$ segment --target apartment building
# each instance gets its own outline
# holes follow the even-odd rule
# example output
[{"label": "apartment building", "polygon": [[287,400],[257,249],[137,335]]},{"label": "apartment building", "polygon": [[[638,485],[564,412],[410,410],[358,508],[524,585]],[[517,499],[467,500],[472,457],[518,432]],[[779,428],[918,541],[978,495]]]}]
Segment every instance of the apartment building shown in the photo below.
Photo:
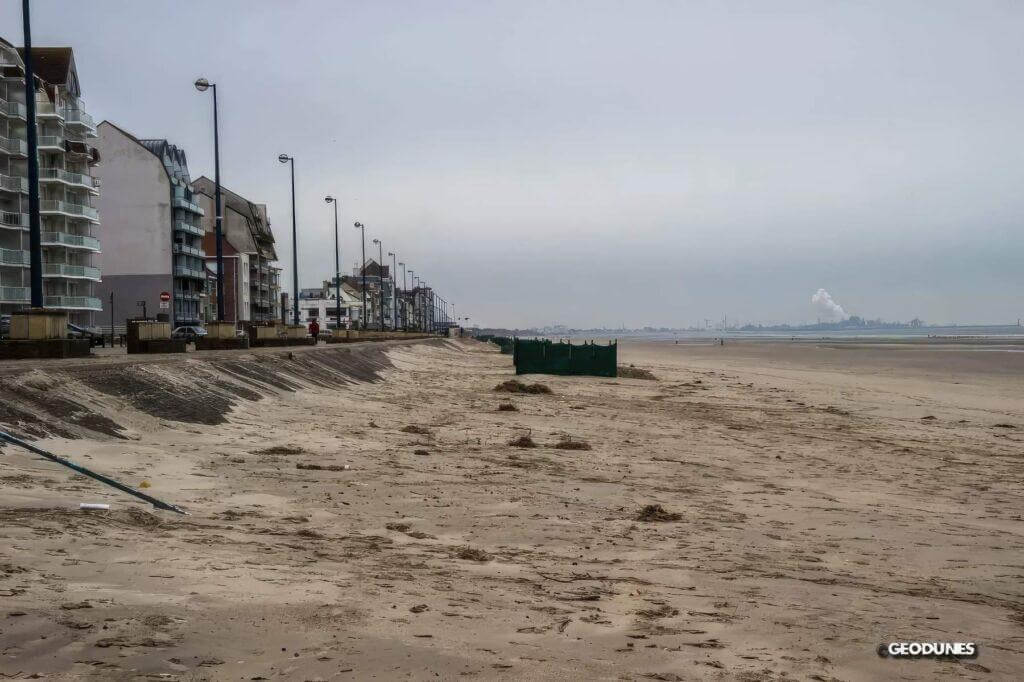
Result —
[{"label": "apartment building", "polygon": [[[225,321],[239,322],[279,321],[280,268],[275,265],[277,258],[274,238],[267,215],[266,205],[253,202],[222,186],[221,191],[223,215],[222,226],[225,258],[230,253],[231,263],[225,262]],[[204,175],[193,181],[192,188],[199,205],[207,211],[202,223],[207,234],[204,240],[207,263],[215,268],[216,259],[215,242],[215,182]],[[208,304],[215,317],[216,298],[211,295]]]},{"label": "apartment building", "polygon": [[[67,311],[70,322],[85,326],[94,326],[102,303],[95,290],[102,277],[95,259],[100,252],[99,213],[92,203],[99,192],[99,184],[90,173],[101,157],[90,141],[98,135],[92,118],[84,111],[73,50],[66,47],[33,47],[40,198],[44,307]],[[27,108],[25,99],[23,51],[0,38],[0,314],[26,307],[30,303]]]},{"label": "apartment building", "polygon": [[[106,191],[96,204],[104,217],[104,234],[110,247],[102,257],[103,282],[96,288],[104,303],[111,308],[118,325],[127,318],[146,315],[171,322],[173,326],[198,323],[201,317],[201,299],[205,292],[206,271],[203,244],[202,210],[193,200],[186,154],[182,149],[163,139],[138,138],[109,121],[99,123],[96,146],[105,162],[96,171]],[[170,294],[170,301],[161,301],[162,294]]]},{"label": "apartment building", "polygon": [[[321,288],[304,288],[300,290],[299,301],[299,324],[307,325],[315,318],[323,329],[349,328],[360,319],[362,303],[358,293],[345,283],[340,287],[341,299],[341,309],[340,328],[338,317],[337,289],[334,278],[323,281]],[[293,311],[287,310],[286,317],[290,323]]]}]

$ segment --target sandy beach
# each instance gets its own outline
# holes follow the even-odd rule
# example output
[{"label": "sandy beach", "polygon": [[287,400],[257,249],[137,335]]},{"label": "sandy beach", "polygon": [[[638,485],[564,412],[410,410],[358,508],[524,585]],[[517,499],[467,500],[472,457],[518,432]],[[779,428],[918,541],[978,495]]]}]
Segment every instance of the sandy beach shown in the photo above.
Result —
[{"label": "sandy beach", "polygon": [[[474,679],[741,680],[1019,679],[1024,671],[1024,499],[1024,353],[998,348],[810,342],[699,344],[622,342],[619,363],[650,370],[657,379],[530,376],[551,394],[501,394],[493,388],[514,376],[510,356],[470,339],[286,351],[198,354],[134,364],[111,358],[0,367],[0,427],[188,509],[187,518],[160,511],[7,445],[0,453],[0,676],[13,679],[310,680]],[[875,654],[882,641],[978,641],[981,653],[974,660],[890,660]],[[82,512],[80,502],[110,503],[109,512]]]}]

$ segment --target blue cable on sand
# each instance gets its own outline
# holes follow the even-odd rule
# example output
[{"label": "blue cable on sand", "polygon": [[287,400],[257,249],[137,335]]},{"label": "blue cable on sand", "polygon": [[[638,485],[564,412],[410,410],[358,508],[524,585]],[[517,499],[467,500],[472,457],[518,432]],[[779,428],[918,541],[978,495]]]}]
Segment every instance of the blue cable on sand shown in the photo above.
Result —
[{"label": "blue cable on sand", "polygon": [[34,446],[3,431],[0,431],[0,441],[11,443],[82,474],[150,503],[157,508],[181,514],[188,515],[186,511],[175,505],[167,503],[121,483],[109,477],[92,471],[67,459],[58,456]]}]

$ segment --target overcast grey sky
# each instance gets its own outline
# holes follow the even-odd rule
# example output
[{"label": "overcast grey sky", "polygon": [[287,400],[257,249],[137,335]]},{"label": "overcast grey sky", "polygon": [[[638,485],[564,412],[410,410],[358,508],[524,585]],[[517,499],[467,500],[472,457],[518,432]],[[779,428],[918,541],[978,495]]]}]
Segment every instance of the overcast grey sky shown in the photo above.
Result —
[{"label": "overcast grey sky", "polygon": [[[357,219],[413,269],[475,321],[492,325],[687,326],[705,318],[768,322],[814,320],[811,296],[823,287],[851,314],[939,322],[1011,322],[1024,315],[1024,130],[1024,3],[1011,1],[779,1],[461,2],[61,1],[34,0],[34,43],[73,46],[88,109],[141,137],[164,137],[186,149],[193,175],[212,174],[211,101],[191,87],[200,74],[219,84],[223,185],[267,204],[290,288],[290,206],[287,169],[275,160],[282,151],[297,157],[300,285],[314,286],[333,271],[333,225],[326,193],[341,197],[345,270],[358,258]],[[20,2],[0,5],[0,35],[21,45]]]}]

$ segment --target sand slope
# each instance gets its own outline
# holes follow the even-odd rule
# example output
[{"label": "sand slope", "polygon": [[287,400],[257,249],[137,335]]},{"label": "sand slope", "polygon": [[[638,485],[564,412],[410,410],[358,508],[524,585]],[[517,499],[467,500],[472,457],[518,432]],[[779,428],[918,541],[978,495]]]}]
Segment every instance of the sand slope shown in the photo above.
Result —
[{"label": "sand slope", "polygon": [[[200,371],[220,382],[221,403],[164,419],[139,397],[105,388],[88,372],[69,378],[59,394],[113,425],[90,418],[41,443],[134,484],[147,479],[152,493],[190,508],[189,518],[160,513],[6,447],[0,456],[0,674],[16,677],[39,673],[50,679],[657,679],[1015,679],[1024,667],[1021,467],[1024,415],[1018,356],[893,356],[904,350],[785,345],[711,347],[623,344],[622,359],[653,370],[660,380],[538,377],[554,394],[501,396],[490,389],[510,376],[510,358],[481,343],[454,341],[388,346],[372,369],[335,390],[318,363],[305,362],[288,376],[254,372],[257,359],[201,366],[180,360],[159,366],[168,383]],[[983,654],[975,661],[889,661],[874,655],[882,640],[980,641]],[[640,508],[660,503],[677,520],[640,520]],[[110,513],[83,513],[74,508],[80,501],[112,503]],[[591,451],[553,448],[566,438],[587,442]],[[509,440],[528,435],[539,447],[511,448]],[[497,411],[509,399],[519,411]]]}]

